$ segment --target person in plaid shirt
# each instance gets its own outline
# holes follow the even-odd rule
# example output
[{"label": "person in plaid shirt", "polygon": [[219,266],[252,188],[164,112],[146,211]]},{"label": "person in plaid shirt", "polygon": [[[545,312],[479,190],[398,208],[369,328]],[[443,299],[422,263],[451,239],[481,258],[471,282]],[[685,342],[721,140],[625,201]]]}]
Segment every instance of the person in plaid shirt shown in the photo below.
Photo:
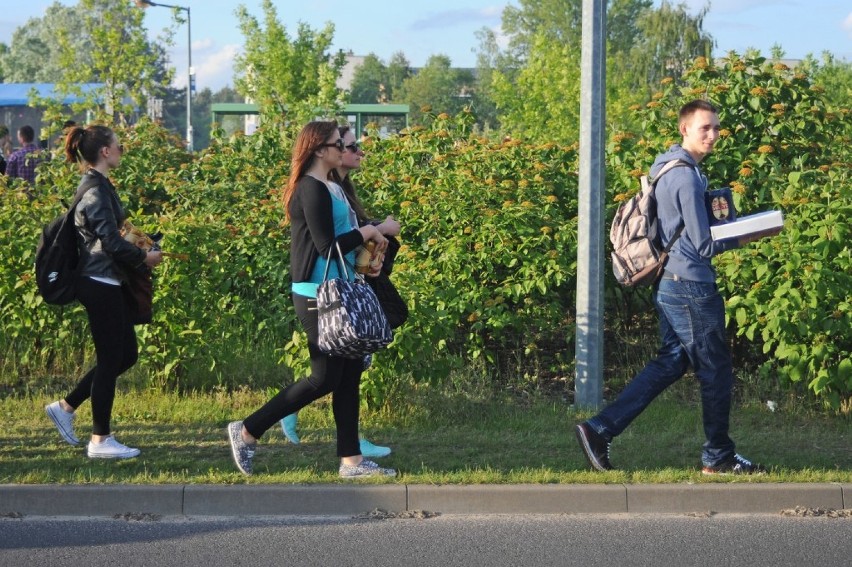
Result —
[{"label": "person in plaid shirt", "polygon": [[18,139],[22,147],[11,154],[7,163],[5,174],[11,178],[18,177],[26,180],[33,185],[35,184],[35,170],[37,165],[42,161],[39,148],[34,142],[34,131],[32,127],[28,125],[23,125],[18,132]]}]

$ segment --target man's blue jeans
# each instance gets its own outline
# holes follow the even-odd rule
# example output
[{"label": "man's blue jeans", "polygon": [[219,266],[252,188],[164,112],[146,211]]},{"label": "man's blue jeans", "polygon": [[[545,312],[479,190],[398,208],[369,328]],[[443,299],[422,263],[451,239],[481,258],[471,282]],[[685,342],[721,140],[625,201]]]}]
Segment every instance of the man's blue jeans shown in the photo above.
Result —
[{"label": "man's blue jeans", "polygon": [[706,440],[703,447],[702,460],[704,466],[715,466],[730,459],[734,454],[734,443],[728,435],[733,380],[732,359],[725,332],[724,302],[715,284],[671,279],[667,275],[659,283],[654,295],[654,302],[659,314],[661,345],[656,357],[628,384],[615,401],[588,422],[593,429],[609,440],[618,435],[664,390],[683,376],[691,363],[700,384],[703,415],[703,423]]}]

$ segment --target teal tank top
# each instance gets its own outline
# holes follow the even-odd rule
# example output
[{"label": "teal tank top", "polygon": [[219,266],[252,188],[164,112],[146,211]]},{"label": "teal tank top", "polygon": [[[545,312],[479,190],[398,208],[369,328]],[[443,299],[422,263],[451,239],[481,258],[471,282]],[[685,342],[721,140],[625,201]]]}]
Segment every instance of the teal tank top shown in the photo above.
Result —
[{"label": "teal tank top", "polygon": [[[305,297],[316,298],[319,285],[322,281],[326,265],[326,257],[318,257],[309,280],[304,282],[294,282],[291,287],[292,292]],[[335,235],[336,237],[353,230],[349,217],[349,206],[347,202],[336,197],[333,193],[329,192],[332,202],[332,211]],[[355,261],[355,250],[344,254],[346,269],[350,282],[355,279],[354,265]],[[332,254],[332,259],[328,274],[329,279],[342,277],[338,265],[336,249]]]}]

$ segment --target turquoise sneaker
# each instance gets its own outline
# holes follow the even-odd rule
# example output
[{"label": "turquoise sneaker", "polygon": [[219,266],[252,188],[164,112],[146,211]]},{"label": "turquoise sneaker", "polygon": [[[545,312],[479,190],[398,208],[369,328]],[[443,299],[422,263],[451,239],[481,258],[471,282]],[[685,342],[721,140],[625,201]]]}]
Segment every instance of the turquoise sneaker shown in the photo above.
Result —
[{"label": "turquoise sneaker", "polygon": [[360,441],[360,452],[363,457],[378,458],[385,457],[391,454],[391,448],[382,446],[377,446],[365,439],[361,438]]},{"label": "turquoise sneaker", "polygon": [[280,422],[284,436],[292,443],[297,445],[300,444],[300,439],[297,432],[297,412],[284,417]]}]

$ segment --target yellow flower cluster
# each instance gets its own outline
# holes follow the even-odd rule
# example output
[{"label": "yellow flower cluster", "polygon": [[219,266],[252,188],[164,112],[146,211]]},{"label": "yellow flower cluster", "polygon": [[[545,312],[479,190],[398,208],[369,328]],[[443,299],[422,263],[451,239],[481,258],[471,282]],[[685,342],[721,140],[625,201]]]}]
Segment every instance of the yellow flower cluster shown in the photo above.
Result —
[{"label": "yellow flower cluster", "polygon": [[731,131],[728,129],[721,129],[720,132],[720,137],[721,137],[725,138],[730,136],[731,135]]},{"label": "yellow flower cluster", "polygon": [[773,153],[774,150],[772,146],[768,145],[762,145],[757,149],[758,153],[765,154]]},{"label": "yellow flower cluster", "polygon": [[752,173],[752,169],[748,167],[742,167],[744,168],[740,169],[739,174],[740,176],[745,177],[750,176]]},{"label": "yellow flower cluster", "polygon": [[558,198],[554,195],[549,195],[545,197],[545,200],[549,203],[554,203],[558,201]]},{"label": "yellow flower cluster", "polygon": [[721,83],[714,87],[714,92],[719,93],[727,92],[730,88],[727,84]]},{"label": "yellow flower cluster", "polygon": [[661,80],[661,84],[665,85],[673,82],[673,78],[671,77],[665,77]]},{"label": "yellow flower cluster", "polygon": [[765,88],[761,87],[755,87],[750,90],[750,94],[761,97],[765,96],[769,93],[768,92]]},{"label": "yellow flower cluster", "polygon": [[773,65],[773,69],[777,71],[785,71],[789,70],[789,68],[786,64],[779,62],[778,62]]},{"label": "yellow flower cluster", "polygon": [[737,181],[733,181],[732,183],[731,181],[731,188],[733,192],[740,194],[744,194],[746,191],[746,186],[741,183]]},{"label": "yellow flower cluster", "polygon": [[651,108],[658,108],[662,106],[660,102],[655,101],[651,101],[646,104],[646,107]]}]

